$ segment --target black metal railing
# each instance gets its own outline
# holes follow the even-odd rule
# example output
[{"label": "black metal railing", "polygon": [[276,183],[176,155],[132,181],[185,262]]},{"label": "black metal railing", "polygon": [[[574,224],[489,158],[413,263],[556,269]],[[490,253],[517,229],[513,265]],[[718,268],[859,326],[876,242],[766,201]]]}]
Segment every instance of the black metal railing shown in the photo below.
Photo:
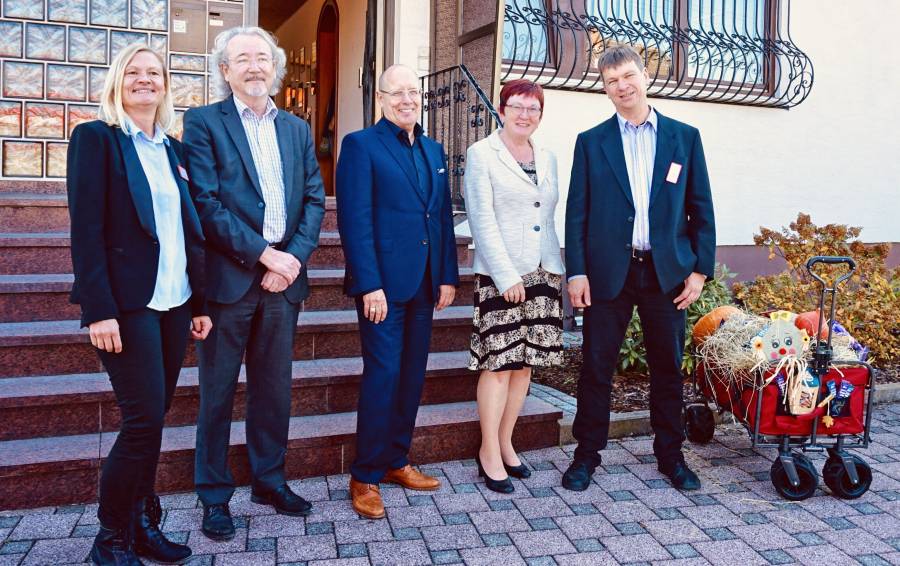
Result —
[{"label": "black metal railing", "polygon": [[644,57],[651,79],[648,95],[664,98],[786,108],[798,105],[808,96],[813,83],[813,66],[808,56],[795,45],[790,37],[790,0],[506,0],[504,20],[501,82],[527,77],[549,88],[584,91],[601,91],[603,85],[597,66],[600,55],[609,46],[628,44]]},{"label": "black metal railing", "polygon": [[423,95],[421,123],[429,137],[443,144],[448,163],[454,212],[464,212],[463,178],[465,171],[466,149],[475,142],[488,136],[501,122],[499,116],[486,95],[465,65],[460,65],[427,75],[421,79]]}]

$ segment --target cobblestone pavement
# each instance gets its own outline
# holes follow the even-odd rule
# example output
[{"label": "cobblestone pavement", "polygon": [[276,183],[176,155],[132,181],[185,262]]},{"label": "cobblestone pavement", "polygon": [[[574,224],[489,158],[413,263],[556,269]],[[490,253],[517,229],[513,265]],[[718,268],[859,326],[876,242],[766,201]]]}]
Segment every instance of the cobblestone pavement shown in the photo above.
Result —
[{"label": "cobblestone pavement", "polygon": [[[536,471],[528,481],[514,480],[516,493],[502,496],[486,490],[470,460],[429,465],[422,468],[444,480],[440,491],[426,494],[385,486],[383,492],[388,509],[386,521],[361,520],[349,506],[346,476],[331,476],[291,482],[292,488],[314,503],[314,513],[304,520],[272,514],[271,508],[250,503],[247,488],[238,489],[231,504],[238,528],[234,541],[214,544],[198,531],[202,512],[193,493],[163,496],[164,528],[174,540],[190,544],[196,553],[191,564],[234,565],[292,564],[296,565],[441,564],[563,565],[630,564],[722,564],[730,566],[756,564],[900,564],[900,433],[900,404],[878,407],[872,429],[875,442],[860,454],[874,466],[873,489],[856,501],[834,499],[823,486],[811,499],[796,504],[780,500],[768,480],[772,450],[753,451],[744,430],[734,425],[720,425],[713,443],[705,446],[686,444],[686,458],[703,479],[703,490],[689,494],[676,492],[656,470],[650,438],[637,438],[611,442],[589,491],[575,494],[560,488],[561,471],[568,465],[572,446],[534,451],[522,455]],[[0,565],[75,563],[85,560],[96,528],[96,505],[0,512]]]}]

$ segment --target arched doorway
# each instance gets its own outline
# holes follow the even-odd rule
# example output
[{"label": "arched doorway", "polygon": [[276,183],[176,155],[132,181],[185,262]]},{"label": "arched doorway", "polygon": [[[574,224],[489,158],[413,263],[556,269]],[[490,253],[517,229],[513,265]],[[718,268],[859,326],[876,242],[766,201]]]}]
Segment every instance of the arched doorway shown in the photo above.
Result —
[{"label": "arched doorway", "polygon": [[337,134],[338,112],[337,88],[338,44],[339,23],[337,7],[334,0],[327,0],[321,9],[316,32],[317,65],[316,70],[317,110],[315,114],[315,129],[316,153],[320,167],[325,189],[327,195],[334,195],[334,180],[335,158],[337,147]]}]

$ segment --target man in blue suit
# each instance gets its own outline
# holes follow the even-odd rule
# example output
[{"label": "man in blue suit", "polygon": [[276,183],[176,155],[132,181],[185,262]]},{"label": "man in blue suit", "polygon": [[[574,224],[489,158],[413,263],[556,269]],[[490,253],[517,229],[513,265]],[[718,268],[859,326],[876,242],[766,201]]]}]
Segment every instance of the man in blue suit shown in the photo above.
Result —
[{"label": "man in blue suit", "polygon": [[635,305],[639,312],[650,371],[650,411],[658,469],[680,490],[700,489],[700,480],[685,463],[681,450],[683,435],[681,421],[683,376],[681,372],[687,307],[699,297],[706,279],[714,274],[715,234],[713,205],[705,160],[698,129],[658,114],[647,102],[648,73],[640,56],[629,47],[612,47],[604,52],[598,62],[605,89],[617,112],[613,117],[577,137],[566,214],[566,257],[569,293],[573,306],[584,308],[584,364],[578,387],[578,408],[572,431],[578,442],[573,461],[563,476],[563,486],[574,491],[586,490],[608,438],[611,385],[622,342]]},{"label": "man in blue suit", "polygon": [[252,501],[273,506],[278,513],[293,516],[309,514],[311,505],[287,486],[284,468],[290,418],[293,345],[300,305],[309,293],[307,262],[317,243],[326,199],[308,124],[276,108],[269,95],[277,93],[287,57],[268,32],[256,27],[238,27],[219,34],[210,61],[217,87],[224,101],[188,111],[184,118],[184,135],[192,192],[208,244],[206,266],[210,307],[215,329],[199,352],[200,405],[196,443],[195,485],[204,508],[202,532],[212,539],[229,539],[236,534],[228,505],[235,485],[227,462],[234,396],[242,361],[246,359],[246,443],[252,481]]},{"label": "man in blue suit", "polygon": [[439,481],[411,467],[407,458],[422,391],[431,333],[433,311],[448,307],[454,299],[458,276],[447,167],[442,146],[424,136],[420,125],[421,93],[418,79],[412,69],[399,65],[387,68],[378,80],[378,99],[385,117],[371,127],[348,135],[343,139],[336,175],[337,215],[346,260],[345,293],[356,298],[364,365],[358,409],[356,458],[351,467],[350,490],[354,509],[363,517],[377,519],[385,515],[378,482],[395,483],[411,489],[432,490],[439,488]]}]

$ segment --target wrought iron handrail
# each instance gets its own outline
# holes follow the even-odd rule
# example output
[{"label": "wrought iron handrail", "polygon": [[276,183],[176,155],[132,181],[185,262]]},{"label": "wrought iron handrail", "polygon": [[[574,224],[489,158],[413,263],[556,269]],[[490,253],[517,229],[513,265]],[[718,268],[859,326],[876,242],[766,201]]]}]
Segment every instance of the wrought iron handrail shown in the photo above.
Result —
[{"label": "wrought iron handrail", "polygon": [[502,82],[520,78],[529,78],[548,88],[582,91],[602,91],[602,80],[596,66],[601,53],[611,45],[630,44],[643,56],[651,78],[648,95],[663,98],[785,108],[797,106],[807,97],[812,87],[814,75],[812,61],[790,38],[790,0],[507,0],[504,14]]},{"label": "wrought iron handrail", "polygon": [[453,209],[455,213],[464,213],[463,177],[465,173],[465,160],[467,147],[490,134],[495,127],[502,125],[499,115],[489,99],[465,65],[459,65],[421,77],[423,97],[420,122],[429,137],[443,144],[449,169]]}]

